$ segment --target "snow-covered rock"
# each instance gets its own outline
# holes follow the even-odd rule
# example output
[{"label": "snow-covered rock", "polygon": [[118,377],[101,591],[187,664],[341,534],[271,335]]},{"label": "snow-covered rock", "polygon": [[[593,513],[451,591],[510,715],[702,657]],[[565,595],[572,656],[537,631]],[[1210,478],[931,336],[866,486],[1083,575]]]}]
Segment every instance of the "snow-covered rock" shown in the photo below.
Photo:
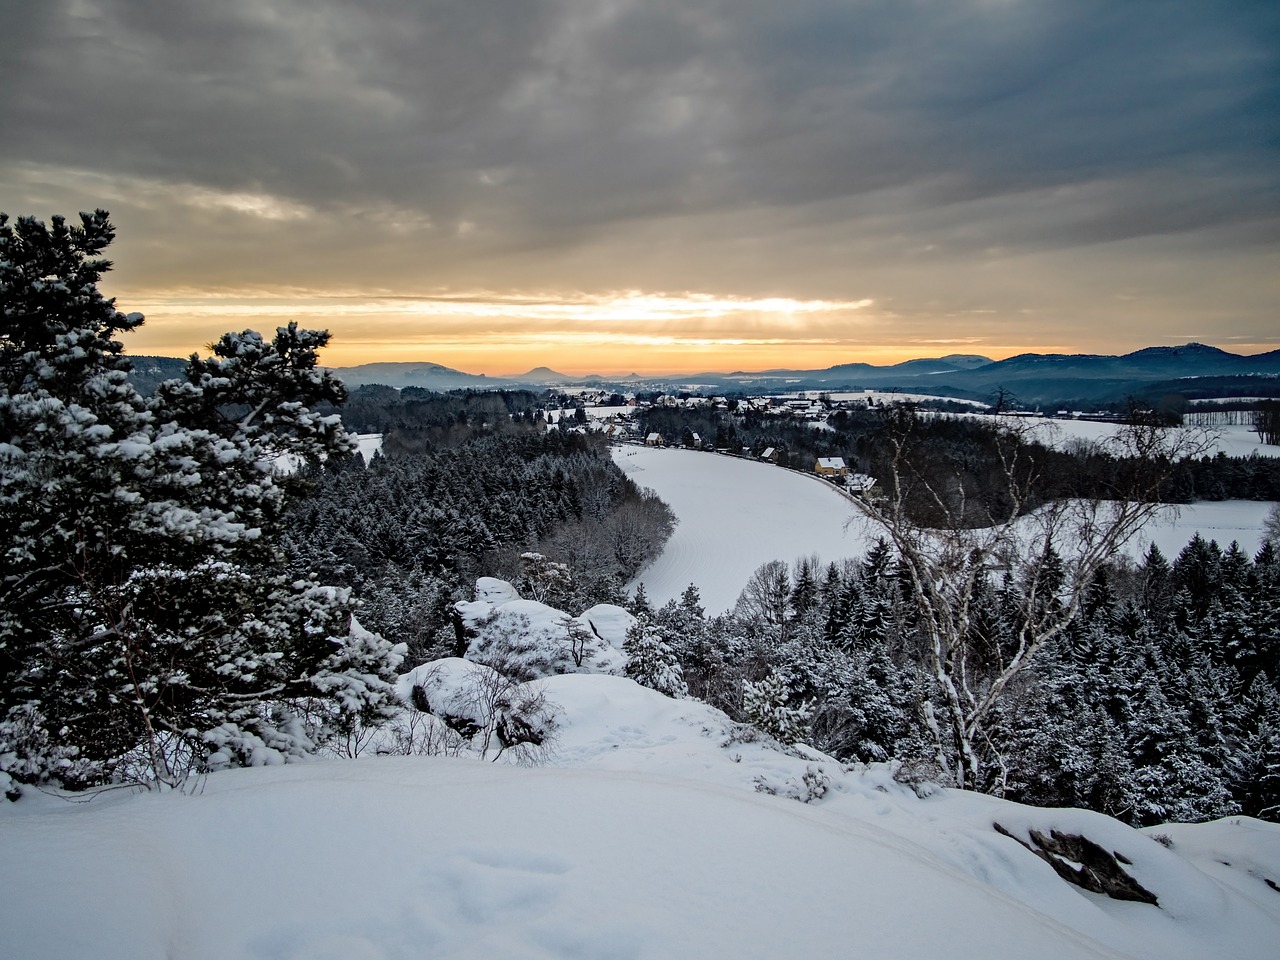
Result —
[{"label": "snow-covered rock", "polygon": [[[402,714],[373,733],[371,745],[373,753],[448,756],[472,756],[483,759],[513,748],[540,748],[552,738],[558,726],[557,706],[546,698],[538,683],[520,682],[485,665],[458,658],[444,658],[419,666],[398,678],[397,693],[406,705]],[[426,727],[417,722],[419,713],[427,717]],[[529,760],[529,749],[524,749],[520,756]],[[443,731],[434,723],[443,724]]]},{"label": "snow-covered rock", "polygon": [[400,676],[396,684],[396,693],[405,704],[420,706],[421,710],[441,717],[465,719],[477,724],[486,722],[478,704],[477,689],[492,681],[495,672],[490,667],[460,658],[447,658],[421,665]]},{"label": "snow-covered rock", "polygon": [[519,593],[511,583],[497,578],[489,577],[481,577],[476,580],[475,593],[477,602],[485,602],[495,606],[520,599]]},{"label": "snow-covered rock", "polygon": [[587,609],[576,619],[584,624],[595,634],[616,650],[622,651],[628,631],[637,623],[636,618],[624,608],[611,604],[598,604]]},{"label": "snow-covered rock", "polygon": [[[477,583],[477,600],[457,602],[454,608],[470,641],[464,654],[466,659],[490,665],[502,672],[525,680],[567,673],[596,673],[619,674],[625,671],[626,656],[594,628],[590,620],[572,617],[565,612],[537,601],[521,599],[512,584],[492,578],[481,578]],[[607,633],[615,632],[622,618],[606,611],[598,616]],[[620,608],[611,608],[627,616]]]}]

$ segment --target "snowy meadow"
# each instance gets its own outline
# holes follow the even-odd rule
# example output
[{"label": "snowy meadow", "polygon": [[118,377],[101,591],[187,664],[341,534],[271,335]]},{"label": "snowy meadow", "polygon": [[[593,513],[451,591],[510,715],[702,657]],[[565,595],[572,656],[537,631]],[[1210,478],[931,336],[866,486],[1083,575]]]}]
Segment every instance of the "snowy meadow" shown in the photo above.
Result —
[{"label": "snowy meadow", "polygon": [[[880,534],[857,512],[842,491],[815,477],[762,462],[708,453],[628,445],[614,447],[614,459],[639,486],[651,488],[673,508],[680,522],[661,555],[634,579],[631,588],[640,582],[657,605],[678,597],[691,582],[697,585],[708,611],[731,609],[751,573],[764,562],[816,555],[824,562],[863,556]],[[1126,546],[1126,554],[1136,560],[1153,542],[1169,557],[1175,556],[1196,533],[1225,547],[1234,541],[1250,556],[1261,546],[1263,522],[1273,503],[1253,501],[1198,502],[1166,510]],[[1063,427],[1077,425],[1081,437],[1096,439],[1113,434],[1111,425],[1062,420]],[[1231,442],[1248,442],[1242,435]]]},{"label": "snowy meadow", "polygon": [[656,604],[678,597],[690,583],[696,583],[708,611],[717,612],[731,608],[753,571],[767,561],[815,554],[826,561],[862,555],[874,539],[869,526],[854,515],[851,504],[842,492],[825,481],[763,462],[694,451],[625,445],[613,447],[614,460],[641,487],[651,488],[674,509],[679,522],[661,555],[636,578]]}]

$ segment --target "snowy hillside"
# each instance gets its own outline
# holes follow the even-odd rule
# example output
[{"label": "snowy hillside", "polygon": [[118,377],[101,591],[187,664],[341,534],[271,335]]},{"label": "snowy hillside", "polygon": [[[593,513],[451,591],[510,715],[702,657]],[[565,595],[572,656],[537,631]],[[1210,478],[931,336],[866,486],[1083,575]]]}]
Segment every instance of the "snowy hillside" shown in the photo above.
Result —
[{"label": "snowy hillside", "polygon": [[383,436],[380,432],[371,434],[357,434],[357,440],[360,454],[366,463],[372,459],[375,454],[382,450]]},{"label": "snowy hillside", "polygon": [[1149,524],[1130,545],[1127,553],[1138,558],[1152,542],[1169,558],[1175,557],[1196,533],[1206,540],[1214,540],[1224,548],[1234,541],[1250,556],[1255,555],[1262,544],[1262,526],[1273,504],[1268,502],[1234,500],[1218,502],[1203,502],[1172,508],[1163,516]]},{"label": "snowy hillside", "polygon": [[678,596],[691,583],[696,583],[708,613],[719,613],[732,607],[751,573],[764,562],[816,554],[824,561],[862,555],[873,538],[864,522],[852,517],[852,508],[846,496],[825,481],[766,463],[686,450],[625,446],[613,448],[615,460],[639,486],[653,489],[673,510],[680,521],[661,555],[635,579],[643,583],[651,600],[658,605]]},{"label": "snowy hillside", "polygon": [[[678,597],[689,583],[696,583],[708,613],[731,609],[751,573],[761,564],[777,559],[787,562],[815,553],[825,561],[861,555],[877,537],[868,523],[856,516],[847,498],[823,480],[758,461],[682,450],[624,446],[614,448],[615,460],[639,486],[651,488],[672,507],[680,521],[661,555],[636,578],[656,605]],[[1225,547],[1234,540],[1251,556],[1261,547],[1261,526],[1272,504],[1266,501],[1202,502],[1171,509],[1130,543],[1128,553],[1137,558],[1154,541],[1169,558],[1175,556],[1197,532]]]},{"label": "snowy hillside", "polygon": [[[547,767],[530,768],[439,757],[373,757],[224,772],[210,776],[191,795],[106,793],[85,804],[32,794],[19,803],[0,805],[0,848],[4,849],[0,926],[4,955],[19,958],[353,958],[742,958],[783,956],[1133,958],[1271,957],[1280,931],[1280,827],[1247,819],[1139,832],[1094,813],[1026,808],[980,795],[938,790],[922,799],[880,767],[847,771],[815,755],[782,752],[703,704],[671,700],[617,676],[571,675],[544,680],[544,694],[559,707],[560,736]],[[1068,884],[1024,845],[1033,830],[1081,835],[1124,858],[1125,871],[1160,903],[1119,902]]]},{"label": "snowy hillside", "polygon": [[[1094,443],[1110,440],[1120,432],[1120,426],[1114,423],[1065,418],[1046,417],[1029,419],[1001,418],[1019,427],[1030,427],[1033,437],[1043,443],[1065,447],[1079,442]],[[1203,428],[1209,454],[1222,453],[1231,457],[1247,457],[1252,456],[1273,457],[1280,456],[1280,447],[1262,443],[1255,429],[1249,426],[1236,424],[1207,427]],[[946,414],[943,416],[976,416],[988,423],[991,418],[985,415],[969,414]]]}]

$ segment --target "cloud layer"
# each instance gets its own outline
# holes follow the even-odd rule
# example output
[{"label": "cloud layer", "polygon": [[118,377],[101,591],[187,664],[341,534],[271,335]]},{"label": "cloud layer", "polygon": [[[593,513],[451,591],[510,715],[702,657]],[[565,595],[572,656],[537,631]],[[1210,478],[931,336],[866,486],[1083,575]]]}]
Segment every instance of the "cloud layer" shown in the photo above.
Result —
[{"label": "cloud layer", "polygon": [[[333,306],[324,323],[353,343],[378,330],[430,360],[433,331],[451,340],[461,319],[479,336],[507,336],[513,327],[557,350],[592,320],[547,309],[475,312],[371,310],[389,297],[462,297],[507,307],[514,296],[550,307],[582,297],[617,306],[621,294],[863,304],[859,309],[736,310],[716,318],[696,310],[630,318],[636,337],[733,339],[728,315],[753,339],[826,341],[836,363],[894,343],[976,339],[975,353],[1034,348],[1098,350],[1191,337],[1260,350],[1277,341],[1280,259],[1280,9],[1275,3],[1109,3],[1090,0],[794,0],[475,0],[451,4],[246,0],[213,4],[159,0],[53,0],[0,7],[0,32],[10,40],[0,66],[0,196],[8,212],[48,214],[103,205],[120,225],[115,292],[152,303],[149,328],[174,339],[204,329],[178,305],[195,291],[230,308],[266,295],[284,312]],[[610,335],[629,318],[602,317],[595,332]]]}]

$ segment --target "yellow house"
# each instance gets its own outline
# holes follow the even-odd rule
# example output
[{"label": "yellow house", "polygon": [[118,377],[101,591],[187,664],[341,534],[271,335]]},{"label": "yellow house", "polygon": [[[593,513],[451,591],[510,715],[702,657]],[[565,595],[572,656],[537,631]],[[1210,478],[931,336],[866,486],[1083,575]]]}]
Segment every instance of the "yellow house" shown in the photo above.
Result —
[{"label": "yellow house", "polygon": [[848,475],[848,468],[843,458],[837,457],[825,457],[817,459],[814,469],[817,474],[831,477],[838,476],[842,477]]}]

